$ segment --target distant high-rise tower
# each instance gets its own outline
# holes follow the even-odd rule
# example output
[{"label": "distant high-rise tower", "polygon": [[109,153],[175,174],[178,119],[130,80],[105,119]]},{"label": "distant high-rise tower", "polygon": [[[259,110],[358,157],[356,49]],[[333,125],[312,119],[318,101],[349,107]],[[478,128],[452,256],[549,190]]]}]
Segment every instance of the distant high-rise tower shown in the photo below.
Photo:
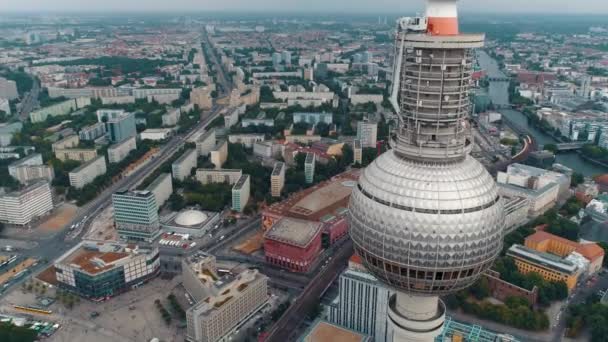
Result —
[{"label": "distant high-rise tower", "polygon": [[112,199],[114,211],[114,219],[117,231],[120,237],[126,240],[153,241],[160,233],[160,227],[158,213],[158,207],[154,193],[150,191],[134,191],[122,190],[113,194]]},{"label": "distant high-rise tower", "polygon": [[314,182],[315,168],[315,163],[316,159],[314,153],[308,152],[305,159],[305,180],[307,184],[311,184]]},{"label": "distant high-rise tower", "polygon": [[283,51],[281,54],[281,59],[283,63],[287,66],[291,66],[292,59],[292,55],[290,51]]},{"label": "distant high-rise tower", "polygon": [[282,61],[282,57],[281,53],[275,52],[272,56],[273,67],[278,68],[280,65]]},{"label": "distant high-rise tower", "polygon": [[482,165],[469,155],[474,144],[467,116],[471,108],[469,98],[474,48],[483,47],[484,34],[459,34],[456,0],[427,0],[426,17],[400,19],[396,41],[396,54],[391,102],[398,114],[399,128],[391,143],[392,149],[380,156],[362,172],[358,186],[353,188],[350,205],[350,232],[355,248],[367,269],[396,293],[389,300],[389,321],[392,327],[392,342],[432,341],[440,335],[444,326],[446,309],[439,296],[459,291],[473,284],[491,265],[501,250],[504,225],[504,209],[495,182]]}]

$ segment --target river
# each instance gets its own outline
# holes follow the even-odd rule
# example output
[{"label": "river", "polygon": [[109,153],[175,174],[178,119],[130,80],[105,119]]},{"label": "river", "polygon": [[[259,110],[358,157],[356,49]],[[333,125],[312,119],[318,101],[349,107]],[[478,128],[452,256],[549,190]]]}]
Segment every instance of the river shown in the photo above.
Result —
[{"label": "river", "polygon": [[[557,154],[556,162],[566,166],[586,176],[592,176],[607,173],[608,169],[591,163],[583,159],[575,152],[561,153]],[[557,142],[552,137],[546,134],[535,127],[528,124],[527,117],[522,113],[518,111],[510,109],[501,109],[500,112],[514,122],[528,131],[531,136],[535,139],[538,145],[544,145]],[[480,65],[486,72],[489,77],[504,78],[505,74],[500,69],[496,61],[492,58],[484,51],[478,51],[478,61]],[[491,82],[489,86],[489,95],[493,103],[499,105],[508,104],[508,82]]]}]

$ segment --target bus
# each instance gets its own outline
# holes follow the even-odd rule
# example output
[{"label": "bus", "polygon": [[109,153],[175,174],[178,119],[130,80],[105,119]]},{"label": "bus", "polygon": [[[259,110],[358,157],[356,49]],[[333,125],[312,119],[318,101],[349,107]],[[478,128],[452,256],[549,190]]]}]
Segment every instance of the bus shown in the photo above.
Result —
[{"label": "bus", "polygon": [[52,314],[52,311],[48,310],[41,309],[37,308],[20,306],[16,305],[13,305],[13,307],[17,310],[18,310],[31,313],[41,314],[48,315]]}]

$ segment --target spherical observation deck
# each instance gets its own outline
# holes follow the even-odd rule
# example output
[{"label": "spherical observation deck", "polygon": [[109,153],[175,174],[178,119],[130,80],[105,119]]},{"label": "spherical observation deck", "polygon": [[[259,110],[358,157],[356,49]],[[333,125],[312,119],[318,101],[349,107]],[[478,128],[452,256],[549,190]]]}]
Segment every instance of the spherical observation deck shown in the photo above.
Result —
[{"label": "spherical observation deck", "polygon": [[463,160],[455,162],[421,162],[399,156],[395,151],[391,150],[383,154],[364,170],[350,199],[350,233],[356,249],[368,269],[383,282],[401,292],[424,296],[434,296],[451,293],[472,285],[484,270],[489,268],[501,249],[504,223],[503,204],[493,179],[481,164],[468,155]]}]

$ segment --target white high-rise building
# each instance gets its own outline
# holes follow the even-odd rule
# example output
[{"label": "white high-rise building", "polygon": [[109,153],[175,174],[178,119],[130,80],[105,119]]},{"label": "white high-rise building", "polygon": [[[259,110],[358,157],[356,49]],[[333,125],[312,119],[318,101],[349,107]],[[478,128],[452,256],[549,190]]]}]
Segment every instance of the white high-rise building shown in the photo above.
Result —
[{"label": "white high-rise building", "polygon": [[53,210],[53,199],[50,184],[45,181],[40,181],[29,186],[19,191],[6,193],[3,188],[0,188],[0,222],[20,226],[26,226],[36,218],[47,214]]},{"label": "white high-rise building", "polygon": [[375,342],[390,342],[390,328],[387,317],[388,311],[388,303],[391,295],[391,291],[375,277],[365,270],[358,257],[353,257],[349,263],[348,268],[339,276],[339,294],[335,301],[329,306],[328,315],[328,320],[332,323],[339,325],[372,337]]},{"label": "white high-rise building", "polygon": [[5,78],[0,77],[0,98],[3,98],[11,100],[16,99],[19,97],[17,87],[15,81],[5,79]]},{"label": "white high-rise building", "polygon": [[357,138],[361,143],[362,148],[375,148],[377,143],[377,123],[366,121],[359,121],[357,125]]},{"label": "white high-rise building", "polygon": [[291,66],[292,60],[292,55],[290,51],[283,51],[281,54],[281,59],[284,63],[287,66]]},{"label": "white high-rise building", "polygon": [[11,111],[10,104],[9,100],[5,98],[0,98],[0,111],[4,111],[6,114],[7,115],[11,115]]},{"label": "white high-rise building", "polygon": [[149,185],[146,189],[154,194],[157,205],[160,207],[167,201],[173,192],[173,187],[171,174],[167,173],[162,173],[158,178]]},{"label": "white high-rise building", "polygon": [[284,162],[277,162],[274,166],[271,176],[271,195],[274,197],[281,197],[281,193],[283,189],[285,182],[285,178],[286,166]]},{"label": "white high-rise building", "polygon": [[235,183],[232,189],[232,210],[239,212],[243,212],[249,200],[250,194],[250,176],[245,174]]}]

